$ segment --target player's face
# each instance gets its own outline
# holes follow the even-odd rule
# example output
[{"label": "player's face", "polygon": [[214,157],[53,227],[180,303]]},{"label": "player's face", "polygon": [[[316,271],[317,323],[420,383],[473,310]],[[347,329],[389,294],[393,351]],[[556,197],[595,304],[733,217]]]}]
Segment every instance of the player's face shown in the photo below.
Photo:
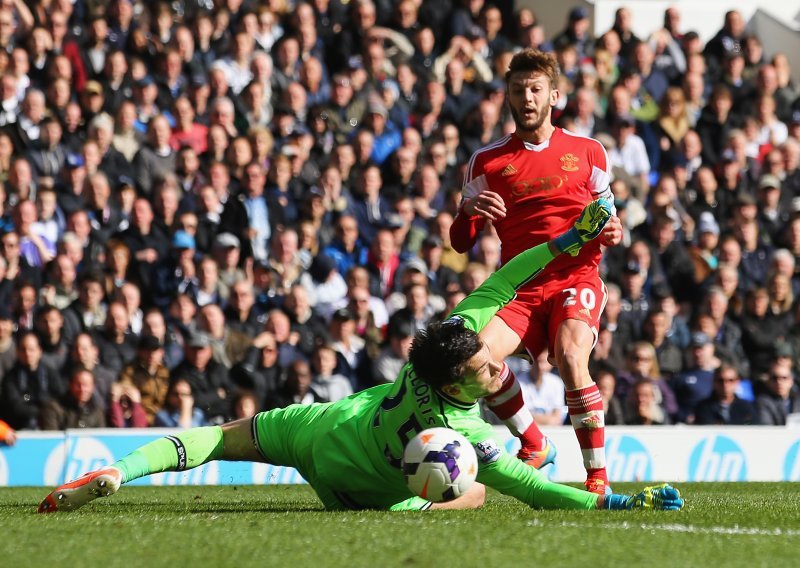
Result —
[{"label": "player's face", "polygon": [[508,101],[511,113],[518,130],[532,132],[538,130],[545,122],[550,120],[551,110],[558,100],[558,91],[553,88],[547,76],[540,72],[518,72],[511,76],[508,86]]},{"label": "player's face", "polygon": [[488,346],[484,343],[480,351],[473,356],[469,361],[468,366],[468,371],[464,382],[460,386],[461,391],[467,398],[476,399],[491,395],[495,393],[501,388],[502,384],[501,372],[503,367],[502,362],[496,361],[492,356]]}]

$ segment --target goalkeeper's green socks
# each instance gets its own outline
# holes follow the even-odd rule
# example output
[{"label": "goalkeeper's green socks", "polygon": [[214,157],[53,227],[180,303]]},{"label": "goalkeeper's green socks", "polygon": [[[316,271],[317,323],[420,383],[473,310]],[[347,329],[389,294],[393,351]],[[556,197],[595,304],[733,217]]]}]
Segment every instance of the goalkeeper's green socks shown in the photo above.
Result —
[{"label": "goalkeeper's green socks", "polygon": [[217,426],[193,428],[180,433],[155,440],[135,450],[112,465],[123,473],[123,483],[148,475],[168,471],[180,471],[187,470],[220,458],[223,451],[223,435],[221,427]]}]

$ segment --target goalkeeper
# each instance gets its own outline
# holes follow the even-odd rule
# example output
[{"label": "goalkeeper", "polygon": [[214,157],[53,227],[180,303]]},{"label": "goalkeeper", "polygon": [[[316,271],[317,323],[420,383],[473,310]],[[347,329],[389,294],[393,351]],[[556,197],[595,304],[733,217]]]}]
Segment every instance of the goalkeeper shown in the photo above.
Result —
[{"label": "goalkeeper", "polygon": [[[485,484],[540,509],[629,509],[634,508],[681,509],[683,502],[677,490],[667,485],[648,488],[637,495],[600,495],[548,481],[540,472],[504,452],[493,438],[493,428],[480,418],[477,400],[500,389],[502,362],[492,360],[488,347],[476,335],[498,310],[515,296],[515,290],[536,276],[548,263],[561,253],[576,254],[581,246],[598,235],[611,216],[611,205],[599,199],[586,206],[571,230],[547,243],[531,248],[515,257],[458,305],[449,319],[416,335],[409,359],[394,383],[378,386],[333,403],[288,406],[221,426],[196,428],[150,442],[110,466],[89,473],[52,491],[39,506],[40,513],[75,509],[96,498],[116,493],[121,484],[158,472],[187,470],[214,460],[253,461],[293,467],[308,481],[328,510],[368,508],[398,510],[474,508],[484,504]],[[435,504],[413,495],[407,487],[399,466],[405,444],[421,430],[439,426],[449,427],[465,435],[475,447],[479,460],[478,482],[468,492],[453,501]]]}]

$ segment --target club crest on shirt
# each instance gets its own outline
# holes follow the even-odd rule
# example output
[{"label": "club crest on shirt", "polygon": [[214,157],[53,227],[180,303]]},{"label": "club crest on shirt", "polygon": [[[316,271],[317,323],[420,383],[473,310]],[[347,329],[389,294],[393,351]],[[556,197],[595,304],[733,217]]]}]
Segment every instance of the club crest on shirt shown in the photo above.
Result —
[{"label": "club crest on shirt", "polygon": [[501,172],[501,176],[505,177],[510,176],[517,173],[517,171],[513,164],[508,164]]},{"label": "club crest on shirt", "polygon": [[568,153],[561,156],[560,160],[562,163],[561,169],[565,171],[577,171],[578,169],[577,163],[580,159],[572,153]]}]

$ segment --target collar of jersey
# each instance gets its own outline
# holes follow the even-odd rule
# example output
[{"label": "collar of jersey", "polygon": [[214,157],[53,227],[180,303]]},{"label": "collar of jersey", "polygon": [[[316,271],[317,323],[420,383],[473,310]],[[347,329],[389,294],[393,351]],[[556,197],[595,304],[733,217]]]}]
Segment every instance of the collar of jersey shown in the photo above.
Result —
[{"label": "collar of jersey", "polygon": [[467,410],[472,408],[478,402],[468,403],[452,398],[440,390],[437,390],[437,392],[441,398],[445,400],[450,405],[460,409]]},{"label": "collar of jersey", "polygon": [[521,138],[522,137],[516,136],[526,150],[537,152],[541,152],[549,148],[551,140],[555,134],[555,130],[552,136],[543,142],[537,145],[526,141]]}]

